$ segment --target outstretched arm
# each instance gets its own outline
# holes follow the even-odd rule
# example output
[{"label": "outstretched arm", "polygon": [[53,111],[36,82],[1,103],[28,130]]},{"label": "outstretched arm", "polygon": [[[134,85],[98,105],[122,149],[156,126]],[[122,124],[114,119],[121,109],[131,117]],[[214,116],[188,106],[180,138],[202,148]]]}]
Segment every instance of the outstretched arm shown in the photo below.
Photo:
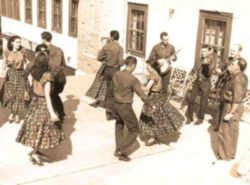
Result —
[{"label": "outstretched arm", "polygon": [[46,82],[45,85],[45,95],[47,107],[50,115],[51,119],[52,122],[59,121],[59,119],[55,112],[53,108],[50,94],[51,90],[51,84],[50,82]]}]

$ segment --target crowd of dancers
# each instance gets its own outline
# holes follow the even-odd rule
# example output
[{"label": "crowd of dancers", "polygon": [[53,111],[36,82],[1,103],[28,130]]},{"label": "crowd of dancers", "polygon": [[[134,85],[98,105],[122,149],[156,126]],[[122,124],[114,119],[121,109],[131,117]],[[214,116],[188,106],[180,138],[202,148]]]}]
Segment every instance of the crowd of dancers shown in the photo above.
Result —
[{"label": "crowd of dancers", "polygon": [[[115,138],[116,144],[114,156],[123,161],[130,161],[129,150],[138,137],[148,146],[156,144],[164,144],[169,145],[173,142],[177,142],[180,135],[180,130],[186,119],[186,125],[194,121],[193,115],[196,111],[198,120],[194,124],[202,124],[204,116],[209,105],[208,101],[211,93],[211,77],[214,75],[218,77],[215,95],[218,104],[212,125],[211,140],[215,155],[218,159],[229,160],[235,158],[240,118],[244,110],[242,103],[247,91],[248,80],[244,72],[248,63],[237,52],[230,57],[220,65],[216,65],[216,53],[215,48],[208,46],[202,47],[199,65],[194,67],[191,73],[197,75],[190,90],[186,92],[182,107],[183,108],[187,105],[185,116],[169,101],[170,94],[170,81],[172,70],[171,63],[177,61],[177,53],[174,46],[168,42],[169,37],[167,31],[160,34],[161,42],[154,46],[146,63],[145,84],[133,74],[137,64],[137,59],[133,56],[128,56],[124,59],[123,49],[119,42],[119,31],[110,31],[110,37],[98,54],[97,58],[102,64],[93,83],[86,94],[96,100],[91,106],[105,108],[108,120],[115,119]],[[10,110],[9,122],[22,123],[16,141],[30,147],[31,151],[28,156],[33,164],[42,165],[46,161],[51,161],[42,151],[53,148],[60,144],[65,138],[62,126],[65,115],[62,101],[60,97],[66,83],[66,78],[64,73],[65,63],[62,50],[51,43],[52,33],[44,32],[40,35],[43,43],[37,46],[34,56],[30,56],[25,48],[21,47],[21,37],[13,36],[8,40],[7,49],[4,53],[4,60],[1,74],[4,81],[1,90],[1,104]],[[132,106],[135,92],[144,103],[138,121]],[[195,103],[196,97],[200,97],[197,106]],[[198,111],[194,108],[198,106]]]},{"label": "crowd of dancers", "polygon": [[41,37],[43,43],[37,46],[34,54],[31,53],[21,45],[21,38],[18,36],[13,36],[9,38],[7,45],[7,50],[4,51],[3,65],[1,71],[1,80],[3,81],[1,89],[1,99],[2,106],[8,108],[10,112],[10,115],[8,119],[9,123],[22,123],[16,141],[32,148],[29,154],[30,161],[34,164],[43,165],[43,161],[49,161],[48,157],[41,153],[41,152],[55,147],[65,139],[64,133],[62,129],[62,125],[65,115],[62,101],[59,95],[63,90],[66,83],[66,78],[64,72],[65,63],[63,53],[61,49],[51,44],[52,34],[48,32],[42,32]]},{"label": "crowd of dancers", "polygon": [[[194,121],[194,112],[197,116],[197,120],[193,123],[197,125],[201,124],[207,111],[211,107],[209,99],[212,98],[216,105],[213,111],[213,120],[211,126],[211,138],[212,148],[217,159],[220,160],[231,160],[235,158],[238,138],[239,122],[244,110],[243,107],[243,100],[247,92],[248,78],[244,72],[247,66],[247,62],[239,55],[242,49],[242,45],[236,45],[231,49],[230,56],[224,61],[218,63],[218,55],[215,47],[207,45],[203,46],[199,63],[195,65],[190,74],[195,77],[190,89],[186,91],[184,99],[182,103],[181,109],[185,110],[185,105],[188,105],[184,115],[168,100],[171,95],[171,74],[173,70],[171,63],[177,61],[177,52],[174,46],[168,42],[169,38],[167,31],[160,34],[161,42],[154,46],[146,63],[147,69],[144,80],[140,80],[136,75],[132,75],[137,63],[137,59],[133,56],[129,56],[123,61],[123,48],[118,44],[119,36],[119,32],[114,30],[110,32],[110,37],[100,51],[97,58],[102,64],[93,83],[87,92],[86,95],[97,100],[90,106],[97,107],[103,107],[106,111],[107,119],[116,119],[116,149],[114,154],[119,160],[130,161],[129,152],[129,148],[135,141],[138,135],[147,147],[156,144],[170,144],[177,141],[180,135],[180,129],[184,123],[189,124]],[[144,104],[138,121],[132,108],[133,98],[134,91],[141,98]],[[212,80],[213,76],[217,78],[214,89],[212,87]],[[124,64],[126,66],[124,70],[120,70]],[[125,126],[129,132],[124,132]]]}]

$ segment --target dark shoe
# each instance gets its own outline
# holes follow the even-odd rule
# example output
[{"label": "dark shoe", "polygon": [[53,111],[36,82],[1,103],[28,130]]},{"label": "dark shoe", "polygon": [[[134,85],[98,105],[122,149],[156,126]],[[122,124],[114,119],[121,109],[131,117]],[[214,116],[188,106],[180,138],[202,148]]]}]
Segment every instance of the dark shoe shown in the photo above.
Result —
[{"label": "dark shoe", "polygon": [[89,105],[95,108],[99,107],[99,101],[96,101],[90,104]]},{"label": "dark shoe", "polygon": [[121,156],[123,154],[119,151],[117,149],[114,153],[114,156],[117,157]]},{"label": "dark shoe", "polygon": [[203,120],[199,119],[193,124],[198,125],[202,124]]},{"label": "dark shoe", "polygon": [[119,160],[127,162],[131,161],[131,157],[130,159],[126,154],[121,154],[118,158]]},{"label": "dark shoe", "polygon": [[115,120],[115,116],[111,111],[107,110],[106,110],[105,114],[106,112],[106,118],[108,121],[113,120]]},{"label": "dark shoe", "polygon": [[188,116],[185,123],[187,124],[191,124],[192,121],[193,123],[193,119],[190,119]]}]

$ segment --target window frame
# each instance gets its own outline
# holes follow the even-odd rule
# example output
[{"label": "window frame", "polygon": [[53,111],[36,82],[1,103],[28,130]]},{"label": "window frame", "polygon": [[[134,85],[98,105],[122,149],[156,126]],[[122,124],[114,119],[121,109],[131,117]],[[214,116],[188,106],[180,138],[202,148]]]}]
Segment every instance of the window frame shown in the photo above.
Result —
[{"label": "window frame", "polygon": [[[68,33],[69,31],[69,36],[76,37],[77,37],[78,31],[78,12],[79,4],[79,0],[69,0],[69,29]],[[72,19],[75,18],[76,22],[76,29],[75,33],[71,28],[72,28]],[[76,1],[77,3],[76,13],[73,15],[73,11],[72,7],[73,5],[73,1]]]},{"label": "window frame", "polygon": [[[52,31],[54,31],[58,33],[62,33],[63,27],[63,19],[62,15],[63,17],[62,13],[63,5],[63,0],[56,0],[52,0]],[[56,16],[55,12],[55,8],[56,4],[57,1],[60,1],[60,5],[59,10],[60,19],[58,19],[60,22],[60,28],[57,27],[57,25],[55,25],[55,14]]]},{"label": "window frame", "polygon": [[[127,54],[128,52],[134,55],[140,57],[144,57],[145,59],[146,51],[146,47],[147,33],[148,9],[148,5],[146,4],[130,3],[129,1],[128,6],[128,11],[127,22],[126,45],[126,50]],[[143,46],[143,50],[141,51],[130,48],[130,43],[132,42],[130,32],[130,27],[132,20],[132,12],[133,10],[142,11],[144,12],[144,32],[143,30],[144,35]]]},{"label": "window frame", "polygon": [[[1,16],[4,16],[12,19],[19,20],[20,20],[20,0],[1,0]],[[4,6],[2,6],[3,3],[2,2],[6,3],[5,4],[5,10],[4,15],[2,9],[3,11]]]},{"label": "window frame", "polygon": [[3,16],[7,16],[7,2],[6,1],[8,0],[0,0],[1,4],[0,2],[0,15]]},{"label": "window frame", "polygon": [[205,21],[206,19],[214,21],[219,21],[224,22],[226,23],[225,34],[224,49],[223,58],[226,59],[227,55],[228,57],[230,44],[232,25],[233,17],[233,13],[220,12],[216,11],[200,10],[199,18],[199,22],[197,36],[196,46],[195,53],[195,57],[194,68],[197,69],[200,63],[200,52],[202,45],[201,41],[202,43],[203,35],[202,35],[204,28],[205,30]]},{"label": "window frame", "polygon": [[[33,22],[33,14],[32,9],[33,11],[32,4],[32,0],[30,0],[30,7],[27,7],[27,1],[29,0],[26,0],[24,1],[25,5],[25,22],[29,24],[32,24]],[[32,17],[27,17],[27,9],[30,9],[30,16]]]},{"label": "window frame", "polygon": [[[38,27],[40,27],[46,29],[47,25],[47,0],[42,0],[44,3],[44,9],[41,9],[41,5],[40,2],[42,1],[38,0],[37,7],[37,16],[38,20],[37,21]],[[42,19],[40,16],[40,12],[43,12],[45,17],[44,21],[44,25],[43,22],[41,21]]]}]

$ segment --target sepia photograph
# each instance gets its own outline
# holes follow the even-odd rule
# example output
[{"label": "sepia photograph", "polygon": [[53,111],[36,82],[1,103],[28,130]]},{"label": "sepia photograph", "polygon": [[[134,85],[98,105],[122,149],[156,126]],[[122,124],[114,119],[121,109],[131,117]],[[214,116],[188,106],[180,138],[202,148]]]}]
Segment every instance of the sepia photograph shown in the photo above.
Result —
[{"label": "sepia photograph", "polygon": [[191,1],[177,0],[0,0],[0,180],[0,185],[184,185],[250,185],[250,92],[249,87],[250,67],[250,26],[248,22],[250,18],[249,0],[195,0]]}]

